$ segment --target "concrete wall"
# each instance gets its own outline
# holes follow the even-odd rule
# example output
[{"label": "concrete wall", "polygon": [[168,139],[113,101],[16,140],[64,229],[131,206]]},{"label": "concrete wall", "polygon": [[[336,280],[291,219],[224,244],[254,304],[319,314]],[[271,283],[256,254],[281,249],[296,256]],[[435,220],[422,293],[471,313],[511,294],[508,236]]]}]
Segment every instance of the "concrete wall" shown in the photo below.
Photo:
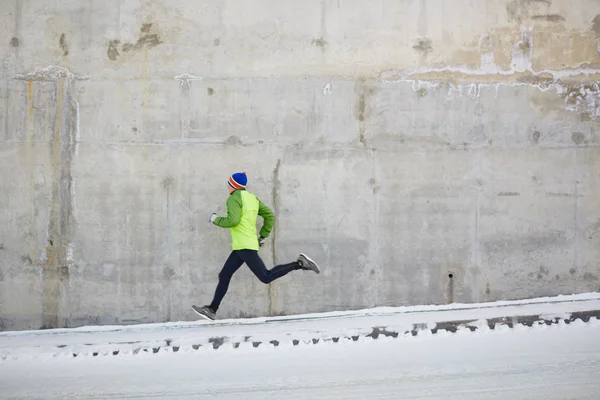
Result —
[{"label": "concrete wall", "polygon": [[247,171],[251,189],[276,211],[278,220],[270,242],[260,252],[268,266],[292,260],[302,250],[321,263],[322,275],[296,272],[268,286],[257,281],[245,266],[236,274],[221,308],[220,318],[327,311],[377,306],[512,299],[600,290],[600,3],[596,0],[372,0],[224,0],[119,0],[61,1],[7,0],[0,2],[0,254],[0,330],[104,324],[122,324],[196,319],[189,306],[210,302],[220,269],[230,250],[229,233],[206,222],[212,210],[225,211],[227,177],[234,171]]}]

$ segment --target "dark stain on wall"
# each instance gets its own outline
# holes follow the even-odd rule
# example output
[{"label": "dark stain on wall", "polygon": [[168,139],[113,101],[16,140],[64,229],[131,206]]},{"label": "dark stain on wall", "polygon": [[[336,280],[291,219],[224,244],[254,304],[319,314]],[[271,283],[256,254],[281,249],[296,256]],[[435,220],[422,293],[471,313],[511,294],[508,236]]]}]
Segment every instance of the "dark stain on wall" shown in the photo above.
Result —
[{"label": "dark stain on wall", "polygon": [[576,144],[581,144],[583,143],[585,139],[585,135],[583,133],[579,132],[574,132],[571,137],[572,141]]},{"label": "dark stain on wall", "polygon": [[515,21],[520,22],[525,19],[529,18],[531,12],[532,7],[537,3],[543,3],[541,4],[551,5],[551,0],[510,0],[506,2],[506,9],[508,16],[509,23]]},{"label": "dark stain on wall", "polygon": [[355,117],[359,124],[359,141],[362,145],[366,145],[365,130],[366,128],[365,121],[368,116],[368,110],[367,104],[369,99],[375,92],[375,88],[367,83],[363,77],[356,83],[355,87],[355,91],[357,98],[355,106]]},{"label": "dark stain on wall", "polygon": [[120,42],[119,40],[110,40],[109,43],[107,51],[107,55],[110,60],[115,61],[119,55],[118,46]]},{"label": "dark stain on wall", "polygon": [[357,112],[357,118],[359,122],[359,140],[361,144],[365,145],[365,125],[364,121],[365,117],[365,97],[364,92],[361,92],[358,97]]},{"label": "dark stain on wall", "polygon": [[520,42],[518,46],[520,50],[522,50],[523,53],[527,53],[530,51],[531,47],[531,45],[529,41],[527,40],[523,40],[525,41]]},{"label": "dark stain on wall", "polygon": [[595,32],[596,36],[596,37],[600,37],[600,14],[599,14],[595,16],[595,17],[592,21],[592,25],[591,30]]},{"label": "dark stain on wall", "polygon": [[240,137],[236,135],[231,135],[223,142],[225,145],[236,146],[240,146],[244,145],[244,143]]},{"label": "dark stain on wall", "polygon": [[[150,49],[164,42],[162,42],[158,33],[153,31],[153,23],[146,23],[148,24],[143,24],[140,30],[140,35],[135,43],[124,43],[121,47],[121,51],[124,53],[128,53],[138,51],[145,49]],[[108,46],[107,57],[115,62],[120,55],[118,48],[120,44],[120,40],[110,40]]]},{"label": "dark stain on wall", "polygon": [[59,44],[61,48],[63,51],[63,56],[67,56],[69,53],[68,45],[67,45],[66,41],[66,37],[65,33],[62,33],[59,40]]},{"label": "dark stain on wall", "polygon": [[321,48],[323,50],[327,44],[327,43],[322,36],[318,38],[312,40],[312,44],[316,46]]},{"label": "dark stain on wall", "polygon": [[587,272],[586,272],[583,277],[584,280],[587,281],[596,281],[600,279],[595,275],[591,273]]},{"label": "dark stain on wall", "polygon": [[371,178],[368,180],[368,184],[371,189],[373,194],[375,195],[379,192],[380,188],[380,186],[375,178]]},{"label": "dark stain on wall", "polygon": [[558,14],[547,14],[543,15],[533,15],[531,18],[534,20],[542,20],[550,22],[558,22],[565,21],[564,17]]},{"label": "dark stain on wall", "polygon": [[122,51],[126,53],[132,51],[139,51],[145,47],[149,49],[156,46],[161,43],[162,43],[159,38],[157,34],[147,35],[141,36],[135,44],[129,43],[125,43],[122,47]]},{"label": "dark stain on wall", "polygon": [[11,42],[10,40],[10,45],[15,48],[19,46],[20,42],[18,38],[16,37],[12,37]]},{"label": "dark stain on wall", "polygon": [[520,193],[516,192],[501,192],[496,195],[499,197],[515,197],[520,196]]},{"label": "dark stain on wall", "polygon": [[431,39],[427,38],[421,38],[416,41],[415,45],[413,45],[413,49],[421,53],[426,55],[427,54],[433,50],[432,43]]},{"label": "dark stain on wall", "polygon": [[175,178],[171,176],[166,176],[162,181],[162,185],[165,190],[169,190],[172,189],[175,183]]},{"label": "dark stain on wall", "polygon": [[364,122],[365,104],[365,96],[363,91],[359,95],[357,109],[358,113],[357,111],[358,116],[357,117],[359,121]]},{"label": "dark stain on wall", "polygon": [[134,50],[139,50],[145,47],[149,49],[158,45],[162,43],[158,35],[159,34],[148,34],[140,37],[136,43],[133,47]]}]

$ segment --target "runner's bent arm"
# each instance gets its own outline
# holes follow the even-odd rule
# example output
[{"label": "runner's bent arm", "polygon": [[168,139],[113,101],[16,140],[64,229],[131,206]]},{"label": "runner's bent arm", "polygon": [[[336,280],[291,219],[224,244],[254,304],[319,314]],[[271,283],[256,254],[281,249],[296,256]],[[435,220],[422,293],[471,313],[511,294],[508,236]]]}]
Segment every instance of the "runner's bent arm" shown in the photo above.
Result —
[{"label": "runner's bent arm", "polygon": [[214,222],[214,224],[220,227],[225,228],[231,228],[237,226],[240,222],[242,210],[242,202],[239,193],[230,195],[227,201],[227,217],[217,217]]}]

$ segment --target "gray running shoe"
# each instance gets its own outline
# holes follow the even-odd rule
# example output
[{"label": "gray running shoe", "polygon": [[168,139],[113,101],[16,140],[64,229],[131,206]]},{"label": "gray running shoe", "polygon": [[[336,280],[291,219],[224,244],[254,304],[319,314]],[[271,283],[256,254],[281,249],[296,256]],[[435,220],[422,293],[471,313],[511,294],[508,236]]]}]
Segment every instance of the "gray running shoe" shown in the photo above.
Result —
[{"label": "gray running shoe", "polygon": [[208,306],[198,307],[194,305],[192,305],[192,309],[203,318],[213,321],[216,317],[216,313]]},{"label": "gray running shoe", "polygon": [[315,262],[307,256],[305,254],[301,253],[298,258],[297,260],[300,264],[302,269],[309,270],[311,270],[319,274],[320,272],[319,268]]}]

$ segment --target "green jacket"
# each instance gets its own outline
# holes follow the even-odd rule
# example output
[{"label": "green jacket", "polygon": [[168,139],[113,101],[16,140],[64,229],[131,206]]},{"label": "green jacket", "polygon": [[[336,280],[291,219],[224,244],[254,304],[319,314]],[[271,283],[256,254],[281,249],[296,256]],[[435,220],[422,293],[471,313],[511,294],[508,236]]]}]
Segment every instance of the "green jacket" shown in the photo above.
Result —
[{"label": "green jacket", "polygon": [[274,224],[275,218],[273,212],[254,195],[246,190],[235,190],[229,197],[226,203],[227,209],[227,217],[217,217],[213,223],[218,226],[224,228],[229,228],[232,236],[232,246],[233,250],[249,249],[254,250],[259,250],[258,237],[256,233],[256,229],[257,215],[263,217],[264,222],[259,234],[264,238],[268,237]]}]

